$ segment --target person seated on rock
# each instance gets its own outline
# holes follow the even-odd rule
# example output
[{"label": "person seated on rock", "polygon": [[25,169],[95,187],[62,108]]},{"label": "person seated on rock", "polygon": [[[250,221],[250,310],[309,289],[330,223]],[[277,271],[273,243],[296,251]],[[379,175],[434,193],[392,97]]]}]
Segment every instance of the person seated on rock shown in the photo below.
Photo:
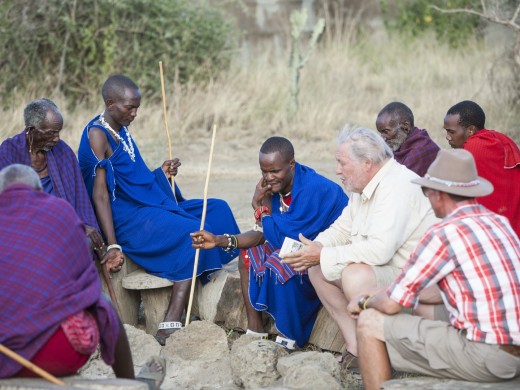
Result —
[{"label": "person seated on rock", "polygon": [[346,192],[350,194],[350,202],[336,221],[312,241],[301,236],[305,248],[284,256],[283,262],[290,265],[297,271],[308,270],[310,279],[321,301],[339,328],[346,343],[346,349],[342,361],[352,369],[357,364],[356,323],[347,313],[347,304],[364,289],[386,286],[398,275],[413,249],[426,230],[436,221],[429,203],[418,187],[409,181],[419,176],[393,159],[391,149],[375,131],[364,128],[346,128],[339,134],[336,154],[337,164],[336,172],[341,178]]},{"label": "person seated on rock", "polygon": [[262,176],[256,187],[252,202],[256,222],[252,230],[239,235],[230,234],[216,235],[206,231],[192,233],[193,247],[203,249],[219,247],[229,250],[236,248],[247,249],[242,251],[239,260],[239,268],[243,297],[246,309],[249,334],[259,334],[265,338],[261,312],[265,311],[273,317],[277,329],[286,340],[278,339],[283,344],[293,348],[294,340],[300,348],[308,341],[321,304],[306,272],[297,272],[291,267],[281,263],[279,252],[286,237],[297,240],[299,232],[312,238],[325,229],[339,216],[348,203],[348,198],[339,185],[320,175],[310,168],[295,161],[293,144],[285,138],[276,136],[266,140],[260,148],[259,161]]},{"label": "person seated on rock", "polygon": [[[88,360],[100,344],[103,360],[112,367],[116,377],[134,379],[134,371],[130,349],[125,331],[114,309],[101,292],[101,285],[95,265],[92,261],[85,233],[85,226],[68,202],[43,192],[39,176],[30,166],[14,164],[0,170],[0,254],[0,263],[2,270],[0,274],[0,296],[2,300],[0,343],[54,376],[66,376],[75,374]],[[0,378],[35,376],[37,375],[6,355],[0,353]],[[154,382],[164,377],[165,367],[161,359],[151,359],[142,375]]]},{"label": "person seated on rock", "polygon": [[520,237],[520,148],[511,138],[497,131],[485,129],[485,114],[483,109],[476,103],[472,101],[463,101],[456,104],[449,109],[444,119],[444,128],[446,132],[446,138],[452,148],[462,148],[469,151],[474,157],[479,175],[490,181],[494,187],[493,193],[487,196],[478,198],[478,202],[490,210],[508,218],[516,234]]},{"label": "person seated on rock", "polygon": [[414,126],[414,115],[410,108],[401,102],[391,102],[381,109],[376,120],[376,128],[385,141],[393,151],[394,158],[398,163],[402,164],[420,176],[423,176],[435,158],[440,148],[430,137],[427,131]]},{"label": "person seated on rock", "polygon": [[[349,314],[358,319],[357,337],[362,379],[366,390],[380,389],[383,382],[391,378],[391,369],[436,377],[478,382],[495,382],[508,380],[520,376],[520,242],[507,218],[491,211],[478,203],[475,198],[486,196],[494,190],[489,181],[477,175],[476,164],[470,152],[461,149],[451,150],[441,150],[425,176],[411,181],[419,185],[441,221],[430,228],[415,248],[402,271],[389,287],[371,296],[363,292],[352,300],[348,307]],[[432,320],[400,313],[402,307],[412,307],[418,304],[420,291],[436,284],[441,291],[445,311]]]},{"label": "person seated on rock", "polygon": [[25,127],[23,131],[11,138],[4,140],[0,146],[0,169],[12,164],[22,164],[32,167],[39,175],[43,191],[50,194],[66,200],[72,205],[79,217],[83,221],[93,250],[101,261],[110,270],[115,271],[121,266],[116,260],[117,254],[103,251],[104,244],[92,205],[86,190],[76,156],[72,150],[60,137],[60,133],[63,127],[63,117],[57,105],[49,99],[41,98],[31,102],[24,108],[24,117]]},{"label": "person seated on rock", "polygon": [[[135,119],[141,100],[141,91],[131,79],[123,75],[116,75],[108,78],[103,85],[101,93],[105,104],[104,112],[91,120],[84,129],[79,146],[79,161],[85,183],[108,246],[126,254],[136,263],[151,274],[174,282],[169,306],[155,338],[163,345],[170,334],[182,327],[181,320],[189,295],[196,251],[191,247],[190,232],[200,229],[203,204],[201,199],[184,200],[178,187],[173,191],[168,179],[176,174],[180,163],[178,159],[166,161],[153,172],[148,169],[127,127]],[[223,233],[239,234],[239,230],[231,210],[225,200],[209,199],[207,205],[207,228]],[[218,269],[238,255],[238,251],[225,251],[220,248],[202,253],[196,274],[202,282],[206,282],[209,274]]]}]

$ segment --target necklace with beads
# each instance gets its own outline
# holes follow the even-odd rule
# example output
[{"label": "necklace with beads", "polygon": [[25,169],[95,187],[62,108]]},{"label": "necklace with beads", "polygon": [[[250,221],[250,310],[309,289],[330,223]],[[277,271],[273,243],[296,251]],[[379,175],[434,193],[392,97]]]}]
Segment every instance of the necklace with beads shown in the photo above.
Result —
[{"label": "necklace with beads", "polygon": [[104,118],[104,111],[99,117],[99,122],[108,130],[113,134],[115,138],[119,140],[123,146],[123,150],[127,152],[134,163],[135,161],[135,153],[133,144],[132,139],[127,127],[123,125],[123,128],[126,134],[129,144],[127,144],[123,137],[120,136],[108,123]]},{"label": "necklace with beads", "polygon": [[282,214],[286,212],[289,208],[289,204],[288,206],[284,201],[284,198],[286,198],[290,196],[291,194],[291,192],[287,193],[288,194],[282,195],[281,193],[277,193],[279,194],[280,202],[280,211]]}]

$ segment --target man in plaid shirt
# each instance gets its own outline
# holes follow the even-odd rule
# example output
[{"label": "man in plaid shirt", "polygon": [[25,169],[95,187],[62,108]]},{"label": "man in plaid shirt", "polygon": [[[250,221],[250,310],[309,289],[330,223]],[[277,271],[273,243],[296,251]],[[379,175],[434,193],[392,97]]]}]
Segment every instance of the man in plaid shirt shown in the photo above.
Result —
[{"label": "man in plaid shirt", "polygon": [[[478,176],[474,160],[469,151],[459,150],[441,150],[423,178],[411,180],[421,186],[437,216],[444,219],[428,230],[410,257],[402,272],[388,288],[373,295],[365,294],[352,301],[348,308],[350,314],[358,320],[358,345],[362,377],[366,390],[379,389],[381,384],[391,378],[391,366],[397,370],[438,377],[481,382],[493,382],[511,379],[520,375],[520,243],[507,218],[492,212],[476,202],[475,197],[486,196],[494,190],[491,183]],[[420,291],[435,285],[439,287],[450,322],[436,320],[441,316],[434,316],[434,320],[398,313],[402,307],[418,307]]]}]

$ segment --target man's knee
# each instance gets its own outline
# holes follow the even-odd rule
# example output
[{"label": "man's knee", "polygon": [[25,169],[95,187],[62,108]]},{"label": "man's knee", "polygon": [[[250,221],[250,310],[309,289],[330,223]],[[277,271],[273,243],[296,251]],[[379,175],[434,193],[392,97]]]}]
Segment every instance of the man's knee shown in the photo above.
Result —
[{"label": "man's knee", "polygon": [[357,332],[358,338],[363,337],[377,338],[379,340],[384,341],[384,322],[386,317],[387,316],[374,309],[368,309],[361,312],[358,318],[357,327]]},{"label": "man's knee", "polygon": [[342,288],[348,300],[355,298],[359,293],[366,292],[366,290],[377,286],[376,278],[371,266],[361,263],[357,263],[353,264],[349,264],[342,272],[341,276]]}]

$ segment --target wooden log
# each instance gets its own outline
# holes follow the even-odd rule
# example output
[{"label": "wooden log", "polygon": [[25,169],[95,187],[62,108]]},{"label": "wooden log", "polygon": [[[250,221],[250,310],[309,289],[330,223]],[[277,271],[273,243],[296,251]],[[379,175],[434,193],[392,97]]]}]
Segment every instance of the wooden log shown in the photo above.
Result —
[{"label": "wooden log", "polygon": [[[125,261],[121,270],[116,273],[111,273],[113,289],[121,310],[121,322],[134,326],[137,325],[138,319],[138,314],[140,298],[138,291],[128,290],[123,287],[122,281],[126,276],[139,268],[132,260],[125,256]],[[102,289],[109,298],[109,292],[108,287],[102,275],[101,266],[97,260],[96,262],[96,266],[98,270],[98,274],[102,283]]]},{"label": "wooden log", "polygon": [[155,335],[157,331],[159,323],[163,320],[170,301],[172,291],[172,287],[174,283],[166,279],[149,274],[144,269],[139,269],[124,277],[122,284],[125,289],[132,290],[136,290],[140,293],[143,304],[146,321],[146,333]]},{"label": "wooden log", "polygon": [[343,351],[345,347],[345,343],[342,335],[337,325],[324,307],[322,307],[319,313],[311,334],[309,341],[309,343],[317,346],[328,351],[339,352]]}]

